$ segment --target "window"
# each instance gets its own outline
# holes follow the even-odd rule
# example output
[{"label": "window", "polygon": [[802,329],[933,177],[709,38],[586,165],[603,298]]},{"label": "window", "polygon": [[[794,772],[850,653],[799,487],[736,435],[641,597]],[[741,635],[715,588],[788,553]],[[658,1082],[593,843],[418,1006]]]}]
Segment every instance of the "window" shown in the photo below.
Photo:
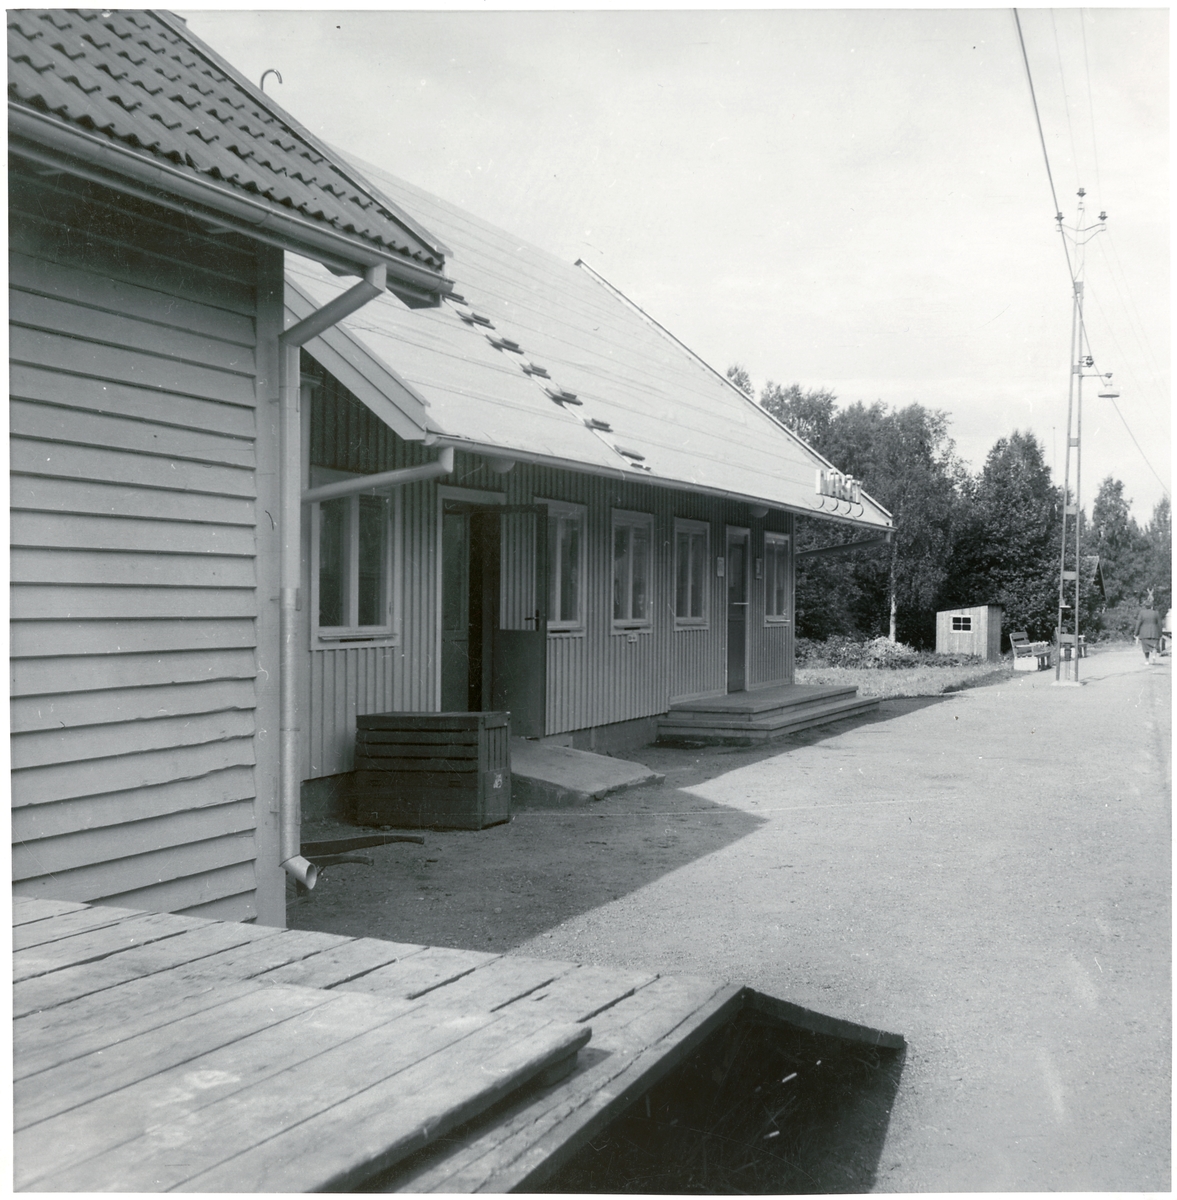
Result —
[{"label": "window", "polygon": [[652,515],[614,510],[612,526],[613,582],[613,623],[615,628],[633,628],[651,624],[652,534]]},{"label": "window", "polygon": [[[393,636],[394,499],[387,493],[339,497],[312,505],[312,552],[311,575],[314,634],[317,643],[385,639]],[[336,471],[331,476],[347,478]]]},{"label": "window", "polygon": [[769,622],[786,622],[790,619],[789,608],[790,593],[789,580],[789,556],[790,540],[787,534],[765,533],[764,540],[765,615]]},{"label": "window", "polygon": [[971,616],[952,616],[952,632],[971,632],[972,628],[972,620]]},{"label": "window", "polygon": [[707,595],[710,576],[708,569],[709,555],[709,526],[705,523],[681,519],[675,519],[675,618],[677,627],[706,627],[708,614]]},{"label": "window", "polygon": [[584,625],[584,546],[585,510],[583,506],[540,500],[548,506],[548,568],[549,574],[548,631],[563,631],[581,629]]}]

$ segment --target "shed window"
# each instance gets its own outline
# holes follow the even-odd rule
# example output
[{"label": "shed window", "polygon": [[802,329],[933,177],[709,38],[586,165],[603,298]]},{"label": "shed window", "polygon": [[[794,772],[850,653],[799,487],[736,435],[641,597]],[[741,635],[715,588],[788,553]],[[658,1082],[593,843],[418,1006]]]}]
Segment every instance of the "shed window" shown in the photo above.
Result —
[{"label": "shed window", "polygon": [[790,619],[789,608],[789,550],[790,540],[788,535],[773,533],[765,533],[764,557],[765,561],[765,607],[766,619],[773,622],[786,622]]},{"label": "shed window", "polygon": [[649,625],[651,620],[651,601],[652,515],[614,510],[612,525],[613,567],[613,627],[631,628]]},{"label": "shed window", "polygon": [[582,506],[553,501],[539,501],[548,505],[549,572],[548,631],[572,630],[584,627],[584,544],[585,510]]},{"label": "shed window", "polygon": [[366,641],[390,637],[394,631],[393,597],[394,501],[390,495],[357,494],[312,504],[312,567],[311,571],[314,636],[318,643],[346,640]]},{"label": "shed window", "polygon": [[698,627],[707,625],[708,612],[707,598],[709,547],[709,526],[705,523],[680,519],[675,521],[675,617],[677,627]]},{"label": "shed window", "polygon": [[971,616],[952,616],[952,632],[971,632],[972,628],[972,620]]}]

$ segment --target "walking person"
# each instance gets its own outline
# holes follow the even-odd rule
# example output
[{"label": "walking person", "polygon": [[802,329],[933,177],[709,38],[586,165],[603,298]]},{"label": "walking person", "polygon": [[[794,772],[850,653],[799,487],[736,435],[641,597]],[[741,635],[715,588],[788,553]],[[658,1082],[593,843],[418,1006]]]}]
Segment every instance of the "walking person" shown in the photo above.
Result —
[{"label": "walking person", "polygon": [[1147,594],[1142,607],[1138,614],[1134,629],[1134,638],[1141,647],[1146,659],[1150,665],[1159,660],[1156,650],[1161,633],[1161,620],[1159,612],[1155,609],[1153,592],[1150,590]]}]

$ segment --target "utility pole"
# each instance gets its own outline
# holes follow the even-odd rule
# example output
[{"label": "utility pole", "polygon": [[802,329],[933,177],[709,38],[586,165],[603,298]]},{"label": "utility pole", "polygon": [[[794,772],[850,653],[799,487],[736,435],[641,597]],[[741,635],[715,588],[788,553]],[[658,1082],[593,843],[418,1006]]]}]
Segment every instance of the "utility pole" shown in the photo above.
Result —
[{"label": "utility pole", "polygon": [[[1082,382],[1085,377],[1095,376],[1093,356],[1084,353],[1084,330],[1083,317],[1085,244],[1106,227],[1106,212],[1101,212],[1097,223],[1085,226],[1085,188],[1078,191],[1078,215],[1074,228],[1064,226],[1061,211],[1056,217],[1060,232],[1076,246],[1076,255],[1073,276],[1073,298],[1070,377],[1069,382],[1060,557],[1059,601],[1055,645],[1056,685],[1079,686],[1080,610],[1082,562],[1081,555],[1081,462]],[[1074,570],[1067,570],[1067,548],[1072,538],[1074,547]],[[1073,604],[1067,602],[1068,583],[1073,583]],[[1071,490],[1072,450],[1074,454],[1074,494]]]}]

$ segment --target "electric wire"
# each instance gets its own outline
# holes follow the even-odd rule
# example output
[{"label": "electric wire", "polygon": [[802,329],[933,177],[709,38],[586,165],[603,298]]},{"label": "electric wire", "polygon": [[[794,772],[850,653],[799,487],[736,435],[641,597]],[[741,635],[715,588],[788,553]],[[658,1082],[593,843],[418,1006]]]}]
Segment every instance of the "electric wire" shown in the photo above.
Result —
[{"label": "electric wire", "polygon": [[[1160,377],[1163,372],[1152,348],[1141,335],[1144,325],[1140,312],[1127,282],[1127,277],[1119,254],[1116,240],[1109,229],[1107,239],[1100,239],[1100,248],[1108,267],[1108,271],[1125,311],[1132,319],[1128,322],[1138,345],[1155,374]],[[1112,257],[1108,255],[1102,244],[1104,240],[1111,247]],[[1120,285],[1120,278],[1125,283],[1122,289]],[[1113,266],[1112,256],[1115,261]],[[1119,278],[1116,273],[1118,268]]]},{"label": "electric wire", "polygon": [[1061,240],[1065,255],[1069,274],[1073,284],[1076,278],[1062,225],[1062,211],[1059,207],[1056,190],[1044,136],[1040,113],[1018,11],[1015,7],[1013,13],[1028,83],[1047,174]]},{"label": "electric wire", "polygon": [[1086,35],[1086,9],[1078,9],[1082,39],[1089,111],[1094,169],[1096,180],[1096,190],[1102,201],[1102,184],[1100,175],[1091,81],[1088,50]]},{"label": "electric wire", "polygon": [[[1169,489],[1162,478],[1153,466],[1140,444],[1114,398],[1109,396],[1112,405],[1137,449],[1142,459],[1157,480],[1166,496],[1170,495]],[[1089,356],[1091,353],[1091,345],[1085,319],[1081,315],[1080,324],[1081,346],[1085,345]]]},{"label": "electric wire", "polygon": [[1062,90],[1063,106],[1066,117],[1068,129],[1072,150],[1072,163],[1076,176],[1076,184],[1079,184],[1079,159],[1069,105],[1065,74],[1058,35],[1057,25],[1054,10],[1050,9],[1050,16]]}]

